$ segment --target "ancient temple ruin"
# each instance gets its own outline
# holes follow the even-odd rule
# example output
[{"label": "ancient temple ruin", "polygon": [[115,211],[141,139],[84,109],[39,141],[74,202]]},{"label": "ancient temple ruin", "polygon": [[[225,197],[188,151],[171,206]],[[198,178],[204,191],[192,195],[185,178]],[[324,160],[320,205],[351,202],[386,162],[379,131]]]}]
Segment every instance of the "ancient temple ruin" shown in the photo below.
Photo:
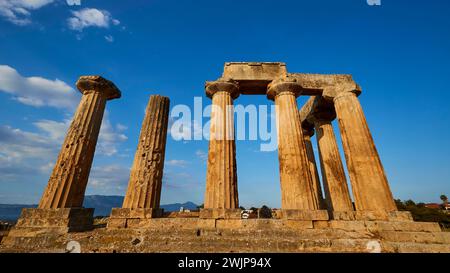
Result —
[{"label": "ancient temple ruin", "polygon": [[[223,74],[217,80],[205,82],[206,96],[212,99],[211,130],[211,137],[209,145],[204,206],[199,212],[183,213],[165,213],[160,207],[164,159],[168,125],[169,99],[161,96],[151,96],[145,114],[122,208],[113,208],[106,227],[93,225],[93,209],[82,207],[86,187],[106,102],[121,97],[121,92],[113,83],[99,76],[82,76],[76,84],[83,95],[38,208],[24,210],[16,225],[0,246],[0,251],[39,251],[62,252],[69,241],[78,241],[84,252],[333,252],[369,252],[374,250],[388,252],[450,252],[450,235],[442,231],[437,223],[414,222],[409,212],[397,210],[386,176],[358,98],[362,91],[351,75],[304,74],[288,72],[284,63],[225,63]],[[264,95],[278,107],[276,112],[281,196],[281,207],[272,219],[242,219],[239,205],[233,113],[218,114],[230,106],[242,95]],[[337,118],[349,180],[347,181],[332,123]],[[319,159],[315,157],[311,139],[314,135],[317,139]],[[298,96],[309,96],[307,102],[298,110],[297,101]],[[348,182],[353,190],[350,194]]]}]

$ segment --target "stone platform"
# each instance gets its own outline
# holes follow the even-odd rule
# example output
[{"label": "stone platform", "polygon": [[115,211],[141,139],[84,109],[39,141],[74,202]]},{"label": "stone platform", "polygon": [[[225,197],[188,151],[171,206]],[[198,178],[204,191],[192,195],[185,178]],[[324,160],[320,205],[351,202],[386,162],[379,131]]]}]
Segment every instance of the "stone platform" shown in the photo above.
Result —
[{"label": "stone platform", "polygon": [[44,228],[56,230],[62,232],[85,231],[93,228],[93,220],[94,208],[66,208],[50,209],[26,208],[22,210],[21,215],[16,224],[13,230],[24,230],[38,228]]},{"label": "stone platform", "polygon": [[52,229],[14,229],[3,240],[0,246],[0,252],[65,252],[68,241],[76,241],[80,244],[82,252],[190,252],[222,252],[226,253],[239,252],[388,252],[441,252],[450,253],[450,232],[442,232],[437,223],[414,222],[404,218],[392,219],[388,221],[372,220],[307,220],[271,219],[205,219],[204,218],[150,218],[133,222],[127,228],[97,227],[90,231],[84,232],[58,232]]}]

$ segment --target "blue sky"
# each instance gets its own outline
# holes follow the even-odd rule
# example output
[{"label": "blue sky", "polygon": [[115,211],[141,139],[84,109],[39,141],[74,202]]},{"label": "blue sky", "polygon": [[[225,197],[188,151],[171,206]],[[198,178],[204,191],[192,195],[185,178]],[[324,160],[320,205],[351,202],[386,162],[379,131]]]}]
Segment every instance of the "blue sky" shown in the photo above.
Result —
[{"label": "blue sky", "polygon": [[[172,106],[179,104],[193,105],[194,96],[202,96],[204,105],[211,103],[204,94],[204,81],[219,78],[225,61],[285,61],[290,72],[351,74],[364,90],[360,99],[395,197],[437,203],[440,194],[450,194],[450,97],[448,81],[450,77],[450,2],[445,0],[381,0],[381,6],[369,6],[365,0],[339,1],[330,0],[300,1],[236,0],[156,1],[82,0],[79,6],[68,5],[65,0],[0,0],[0,203],[37,203],[44,189],[67,127],[80,97],[74,85],[80,75],[98,74],[113,81],[122,91],[123,98],[109,102],[86,194],[124,194],[146,104],[150,94],[160,94],[170,97]],[[175,141],[169,136],[167,144],[165,174],[161,203],[192,201],[203,203],[208,141]],[[237,141],[238,178],[240,202],[245,206],[280,206],[280,195],[277,152],[259,152],[260,141]],[[272,105],[264,96],[240,96],[235,104]],[[302,97],[298,99],[300,106],[308,98]]]}]

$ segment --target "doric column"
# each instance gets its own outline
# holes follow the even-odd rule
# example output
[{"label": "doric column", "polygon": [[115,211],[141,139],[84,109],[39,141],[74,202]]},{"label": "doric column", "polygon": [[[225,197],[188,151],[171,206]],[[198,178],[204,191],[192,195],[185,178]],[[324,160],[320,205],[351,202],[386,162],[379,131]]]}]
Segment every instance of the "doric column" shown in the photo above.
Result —
[{"label": "doric column", "polygon": [[152,95],[149,100],[142,125],[139,140],[130,174],[129,183],[122,208],[139,209],[159,209],[163,172],[169,112],[169,106],[170,102],[169,98],[157,95]]},{"label": "doric column", "polygon": [[204,204],[204,209],[239,209],[237,181],[234,130],[234,121],[233,100],[239,96],[239,91],[238,84],[232,80],[223,78],[216,81],[206,83],[206,95],[212,99],[212,104],[210,128],[210,136],[208,158],[206,184],[206,188]]},{"label": "doric column", "polygon": [[319,154],[322,174],[322,178],[324,185],[327,207],[329,211],[353,211],[353,207],[349,192],[344,169],[340,156],[336,140],[330,119],[321,119],[319,118],[314,120],[317,141],[319,149]]},{"label": "doric column", "polygon": [[303,132],[303,136],[305,144],[307,155],[310,170],[313,182],[313,191],[316,196],[317,201],[318,199],[320,209],[326,209],[326,205],[324,200],[318,171],[314,153],[313,146],[310,138],[314,135],[314,131],[313,127],[307,127],[304,125],[302,126]]},{"label": "doric column", "polygon": [[77,87],[83,95],[67,134],[55,165],[38,207],[40,209],[71,208],[82,207],[84,195],[93,158],[104,111],[105,107],[106,101],[111,99],[120,98],[121,93],[113,83],[99,76],[81,76],[77,82]]},{"label": "doric column", "polygon": [[397,210],[389,185],[377,151],[367,124],[362,108],[356,95],[352,92],[344,92],[337,95],[334,99],[335,108],[339,124],[343,146],[352,187],[356,210],[361,211],[393,211]]},{"label": "doric column", "polygon": [[275,101],[276,109],[277,130],[278,144],[280,178],[282,197],[282,209],[287,210],[319,210],[319,204],[314,193],[313,180],[310,172],[307,154],[304,140],[301,125],[296,99],[302,91],[302,87],[293,79],[287,77],[273,81],[268,87],[267,94],[268,98]]}]

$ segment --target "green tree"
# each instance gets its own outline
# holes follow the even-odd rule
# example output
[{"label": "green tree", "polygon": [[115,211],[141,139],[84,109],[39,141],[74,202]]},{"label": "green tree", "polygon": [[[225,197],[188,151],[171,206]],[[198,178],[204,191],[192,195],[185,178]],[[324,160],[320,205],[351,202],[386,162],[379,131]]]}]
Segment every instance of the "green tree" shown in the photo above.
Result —
[{"label": "green tree", "polygon": [[200,204],[202,205],[197,206],[197,209],[203,209],[204,208],[204,204]]},{"label": "green tree", "polygon": [[444,205],[448,203],[448,197],[445,195],[441,195],[440,198],[442,201]]},{"label": "green tree", "polygon": [[445,213],[442,209],[427,208],[424,203],[419,203],[416,205],[415,201],[409,200],[402,202],[401,200],[397,199],[395,202],[399,210],[412,212],[411,213],[415,221],[424,222],[438,222],[442,228],[446,229],[450,229],[450,215]]},{"label": "green tree", "polygon": [[263,205],[259,211],[259,217],[262,218],[272,218],[272,210],[268,207],[265,205]]}]

